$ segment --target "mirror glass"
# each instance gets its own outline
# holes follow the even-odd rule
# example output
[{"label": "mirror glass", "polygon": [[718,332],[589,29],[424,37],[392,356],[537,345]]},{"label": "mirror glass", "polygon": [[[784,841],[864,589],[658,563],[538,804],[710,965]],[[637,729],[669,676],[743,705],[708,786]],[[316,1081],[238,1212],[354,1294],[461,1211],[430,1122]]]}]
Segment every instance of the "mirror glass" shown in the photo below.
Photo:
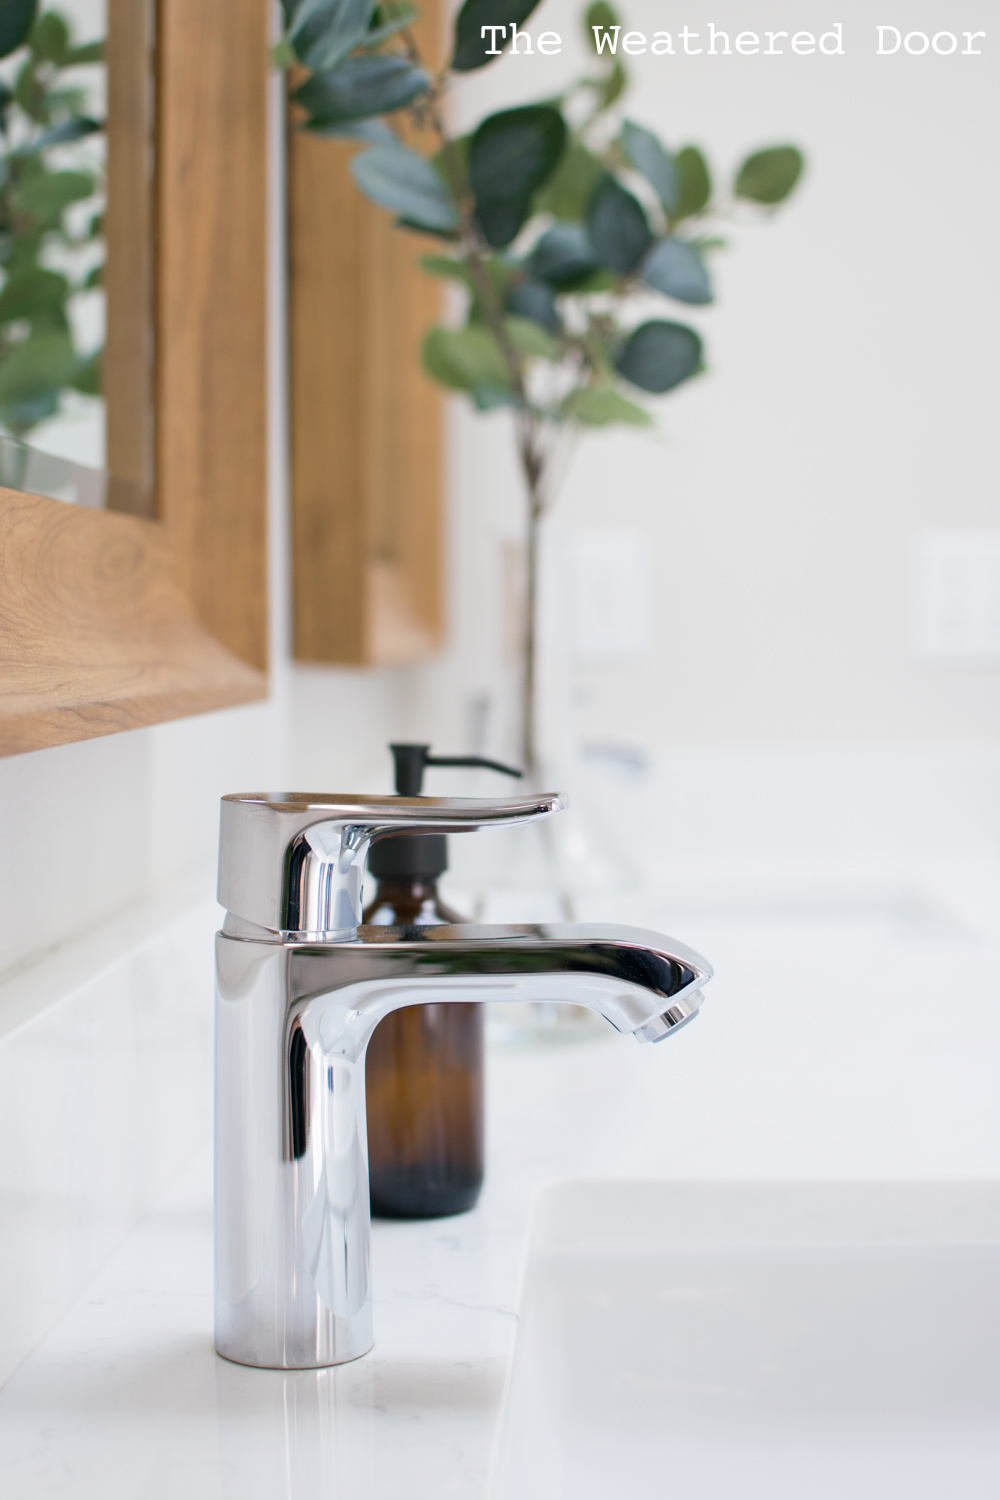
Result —
[{"label": "mirror glass", "polygon": [[0,483],[35,493],[147,515],[154,514],[152,432],[152,7],[141,0],[62,0],[53,7],[37,6],[26,32],[19,39],[13,28],[3,40],[9,49],[0,66]]}]

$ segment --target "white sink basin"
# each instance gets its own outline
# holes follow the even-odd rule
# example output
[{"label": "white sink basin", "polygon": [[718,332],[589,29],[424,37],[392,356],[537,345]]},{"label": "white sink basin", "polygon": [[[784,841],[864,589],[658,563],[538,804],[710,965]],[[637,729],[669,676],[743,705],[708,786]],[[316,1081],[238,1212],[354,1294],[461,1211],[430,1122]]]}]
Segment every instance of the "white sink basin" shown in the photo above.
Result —
[{"label": "white sink basin", "polygon": [[1000,1186],[989,1184],[699,1184],[575,1181],[552,1184],[538,1198],[527,1253],[517,1343],[504,1405],[492,1494],[495,1500],[585,1500],[614,1497],[688,1500],[983,1500],[1000,1497]]}]

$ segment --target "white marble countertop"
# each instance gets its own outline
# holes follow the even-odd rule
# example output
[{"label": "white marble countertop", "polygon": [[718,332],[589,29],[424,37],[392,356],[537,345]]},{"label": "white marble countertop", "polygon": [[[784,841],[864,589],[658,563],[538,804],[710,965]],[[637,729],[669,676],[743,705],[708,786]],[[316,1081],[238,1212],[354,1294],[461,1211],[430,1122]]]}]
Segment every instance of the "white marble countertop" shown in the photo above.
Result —
[{"label": "white marble countertop", "polygon": [[748,908],[736,901],[644,912],[707,953],[718,968],[699,1022],[662,1047],[639,1047],[604,1030],[585,1041],[491,1048],[488,1066],[488,1173],[481,1205],[465,1216],[415,1224],[377,1223],[374,1228],[375,1348],[368,1357],[333,1371],[286,1374],[245,1369],[215,1357],[211,1340],[211,1163],[207,1141],[157,1213],[139,1226],[0,1391],[0,1492],[14,1500],[70,1495],[76,1500],[258,1500],[480,1497],[485,1492],[505,1371],[514,1333],[520,1258],[532,1193],[539,1182],[559,1176],[618,1175],[711,1179],[1000,1177],[1000,893],[991,881],[851,900],[784,898]]}]

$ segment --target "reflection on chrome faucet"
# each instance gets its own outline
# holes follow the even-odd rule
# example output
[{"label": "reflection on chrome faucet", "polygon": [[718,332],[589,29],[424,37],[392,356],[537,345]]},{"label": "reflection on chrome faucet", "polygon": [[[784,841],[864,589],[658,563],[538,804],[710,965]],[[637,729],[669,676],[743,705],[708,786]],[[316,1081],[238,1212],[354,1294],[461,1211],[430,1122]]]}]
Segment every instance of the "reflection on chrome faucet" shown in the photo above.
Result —
[{"label": "reflection on chrome faucet", "polygon": [[372,1348],[370,1229],[365,1098],[365,1049],[378,1021],[394,1009],[419,1003],[537,1001],[585,1005],[642,1042],[661,1040],[696,1015],[711,968],[698,954],[660,935],[614,925],[360,927],[363,862],[372,838],[409,829],[458,831],[525,821],[559,810],[563,800],[555,795],[493,801],[422,798],[372,798],[280,794],[223,798],[218,897],[228,916],[217,941],[216,1076],[216,1348],[239,1363],[283,1369],[322,1367],[355,1359]]}]

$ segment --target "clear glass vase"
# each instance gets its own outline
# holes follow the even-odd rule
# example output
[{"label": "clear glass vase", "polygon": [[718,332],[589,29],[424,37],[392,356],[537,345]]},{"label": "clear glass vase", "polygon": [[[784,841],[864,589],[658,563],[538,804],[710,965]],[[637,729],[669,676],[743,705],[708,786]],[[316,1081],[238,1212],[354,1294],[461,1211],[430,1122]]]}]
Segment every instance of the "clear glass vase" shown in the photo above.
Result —
[{"label": "clear glass vase", "polygon": [[[527,790],[567,792],[568,809],[542,822],[490,833],[488,838],[452,841],[453,882],[474,905],[476,920],[491,922],[568,922],[580,920],[581,901],[593,912],[602,893],[619,897],[639,888],[640,877],[616,825],[615,814],[586,772],[579,740],[574,694],[568,537],[565,529],[548,521],[543,524],[540,549],[536,679],[536,764],[522,784]],[[579,1006],[530,1004],[495,1006],[489,1022],[491,1035],[520,1039],[547,1039],[592,1034],[601,1019]]]}]

